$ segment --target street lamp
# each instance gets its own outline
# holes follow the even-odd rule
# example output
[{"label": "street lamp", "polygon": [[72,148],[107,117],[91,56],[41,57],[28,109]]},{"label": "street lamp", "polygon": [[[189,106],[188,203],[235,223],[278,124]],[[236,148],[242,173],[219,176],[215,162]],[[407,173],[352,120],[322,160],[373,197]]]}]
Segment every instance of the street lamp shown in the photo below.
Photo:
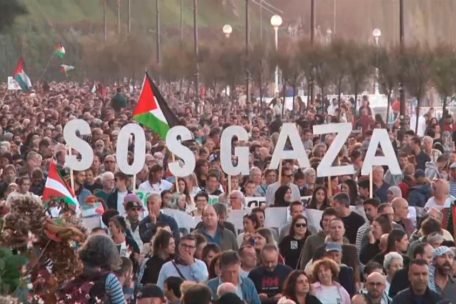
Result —
[{"label": "street lamp", "polygon": [[228,24],[225,24],[222,29],[223,33],[224,33],[226,38],[229,38],[232,32],[232,26]]},{"label": "street lamp", "polygon": [[[379,39],[381,36],[381,30],[377,28],[375,28],[372,32],[372,34],[374,38],[377,49],[379,45]],[[377,66],[375,70],[376,76],[375,74],[376,78],[374,88],[374,94],[377,95],[379,94],[379,85],[378,81],[379,77],[379,70]],[[376,57],[377,64],[378,66],[378,60]],[[387,118],[387,124],[388,122],[388,116]]]},{"label": "street lamp", "polygon": [[[277,52],[278,50],[278,29],[282,24],[283,21],[281,16],[277,15],[273,15],[271,18],[270,22],[274,29],[275,35],[275,48]],[[278,66],[276,66],[275,71],[275,93],[277,94],[279,91],[279,83],[278,85],[279,75]]]},{"label": "street lamp", "polygon": [[376,28],[375,28],[372,33],[373,37],[374,37],[376,46],[380,45],[379,44],[379,38],[380,38],[382,34],[380,29]]},{"label": "street lamp", "polygon": [[328,28],[326,32],[326,33],[327,44],[330,44],[332,40],[332,35],[333,31],[332,30]]}]

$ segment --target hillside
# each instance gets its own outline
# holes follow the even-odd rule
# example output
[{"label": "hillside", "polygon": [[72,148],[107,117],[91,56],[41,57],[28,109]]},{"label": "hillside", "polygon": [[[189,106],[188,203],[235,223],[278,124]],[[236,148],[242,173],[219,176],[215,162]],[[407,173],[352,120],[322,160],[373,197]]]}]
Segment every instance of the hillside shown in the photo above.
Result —
[{"label": "hillside", "polygon": [[[62,41],[67,49],[66,63],[80,66],[82,55],[82,42],[89,37],[103,43],[103,0],[22,0],[29,11],[28,15],[19,18],[9,32],[0,36],[0,76],[3,80],[14,68],[17,59],[21,54],[26,60],[28,70],[33,79],[37,79],[47,62],[54,46],[57,42]],[[316,15],[317,37],[324,39],[328,28],[335,30],[335,35],[364,42],[372,42],[371,30],[378,26],[382,31],[381,43],[394,44],[398,42],[398,0],[317,0]],[[456,0],[404,0],[406,9],[405,19],[406,39],[408,43],[418,42],[433,45],[443,41],[456,45],[456,20],[453,16],[456,11]],[[245,0],[199,0],[199,15],[198,20],[201,43],[216,43],[216,39],[222,39],[221,27],[227,22],[233,26],[232,41],[237,40],[243,43],[245,12]],[[155,30],[155,0],[131,0],[132,33],[146,43],[152,57],[154,52]],[[288,25],[299,25],[302,34],[309,36],[310,0],[268,0],[275,6],[284,11],[284,25],[281,29],[281,35],[286,34]],[[163,48],[179,40],[180,16],[180,0],[160,0],[161,20],[161,40]],[[184,44],[191,46],[193,42],[192,28],[193,22],[193,0],[183,0]],[[107,18],[108,40],[117,36],[117,0],[107,0]],[[260,14],[259,6],[251,2],[250,11],[252,40],[259,40]],[[121,0],[121,35],[127,35],[127,0]],[[270,41],[273,33],[269,24],[270,12],[263,11],[263,37]],[[53,79],[60,77],[55,71],[60,62],[52,59],[49,77]],[[81,75],[77,69],[73,75]]]}]

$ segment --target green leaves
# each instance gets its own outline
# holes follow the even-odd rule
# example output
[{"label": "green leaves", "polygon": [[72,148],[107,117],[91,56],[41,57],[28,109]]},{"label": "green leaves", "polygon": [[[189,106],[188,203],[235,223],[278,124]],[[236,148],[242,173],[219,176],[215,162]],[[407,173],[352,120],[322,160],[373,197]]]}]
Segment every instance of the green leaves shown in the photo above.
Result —
[{"label": "green leaves", "polygon": [[21,271],[22,267],[26,265],[27,261],[26,257],[19,255],[15,255],[9,248],[0,247],[0,294],[9,294],[15,291],[20,284],[21,280]]}]

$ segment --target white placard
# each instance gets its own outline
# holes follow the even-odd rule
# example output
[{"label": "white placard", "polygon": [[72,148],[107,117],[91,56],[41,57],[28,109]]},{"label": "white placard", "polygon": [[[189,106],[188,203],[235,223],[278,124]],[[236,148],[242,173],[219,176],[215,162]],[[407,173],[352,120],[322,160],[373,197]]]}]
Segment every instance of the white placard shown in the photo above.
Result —
[{"label": "white placard", "polygon": [[8,76],[7,81],[7,89],[11,91],[14,91],[21,90],[21,88],[17,81],[11,76]]},{"label": "white placard", "polygon": [[257,208],[255,207],[260,207],[264,205],[266,205],[266,198],[264,197],[246,197],[245,200],[245,208],[250,209]]}]

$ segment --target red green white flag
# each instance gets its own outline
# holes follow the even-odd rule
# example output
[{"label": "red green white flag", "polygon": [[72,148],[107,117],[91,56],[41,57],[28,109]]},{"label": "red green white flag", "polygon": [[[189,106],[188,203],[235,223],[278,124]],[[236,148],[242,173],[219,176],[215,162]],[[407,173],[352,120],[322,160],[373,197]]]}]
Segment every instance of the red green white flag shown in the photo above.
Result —
[{"label": "red green white flag", "polygon": [[26,74],[24,69],[25,65],[23,58],[19,58],[16,68],[14,72],[14,78],[22,89],[22,91],[27,92],[32,88],[32,85],[30,79],[27,74]]},{"label": "red green white flag", "polygon": [[65,53],[65,49],[64,46],[60,43],[56,45],[54,54],[58,57],[61,58],[63,58],[66,52]]},{"label": "red green white flag", "polygon": [[57,165],[53,160],[50,164],[48,175],[43,193],[43,201],[48,202],[58,200],[62,200],[70,207],[76,210],[79,210],[79,203],[73,191],[67,184],[61,176],[58,170]]},{"label": "red green white flag", "polygon": [[162,139],[166,139],[166,135],[169,129],[181,123],[169,107],[167,103],[160,93],[158,89],[150,78],[148,74],[146,73],[143,84],[142,90],[136,107],[133,113],[133,119],[148,128],[154,132],[159,134]]}]

